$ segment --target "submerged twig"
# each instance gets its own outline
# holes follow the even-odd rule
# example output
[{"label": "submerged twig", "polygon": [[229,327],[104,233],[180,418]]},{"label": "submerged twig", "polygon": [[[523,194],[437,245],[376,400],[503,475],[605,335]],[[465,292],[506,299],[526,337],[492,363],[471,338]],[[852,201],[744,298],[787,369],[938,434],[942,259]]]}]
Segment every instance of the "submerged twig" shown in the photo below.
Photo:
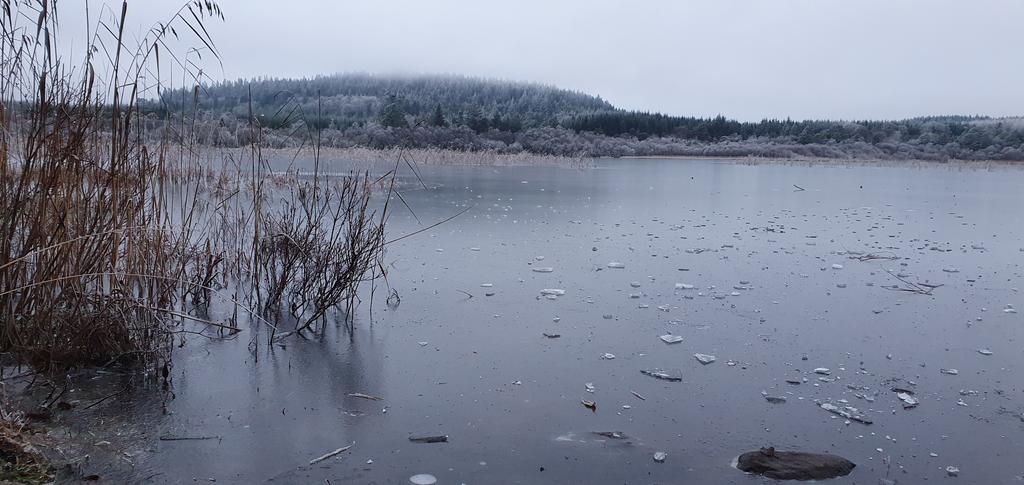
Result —
[{"label": "submerged twig", "polygon": [[934,284],[919,282],[912,282],[904,278],[903,278],[889,270],[883,268],[884,271],[894,278],[905,284],[907,286],[903,287],[896,285],[889,287],[882,286],[885,288],[896,291],[902,291],[931,296],[934,289],[944,286],[941,284]]}]

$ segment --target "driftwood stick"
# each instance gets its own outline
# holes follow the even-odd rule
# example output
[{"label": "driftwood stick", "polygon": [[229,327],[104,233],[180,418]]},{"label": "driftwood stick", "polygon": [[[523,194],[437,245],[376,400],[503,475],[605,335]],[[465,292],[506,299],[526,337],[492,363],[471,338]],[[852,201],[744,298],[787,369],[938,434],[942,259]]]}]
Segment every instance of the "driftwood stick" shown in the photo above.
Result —
[{"label": "driftwood stick", "polygon": [[325,454],[310,461],[309,464],[312,465],[335,456],[340,454],[350,449],[354,446],[355,442],[349,445],[335,450]]},{"label": "driftwood stick", "polygon": [[170,436],[166,435],[158,437],[160,441],[194,441],[207,440],[220,439],[220,436]]}]

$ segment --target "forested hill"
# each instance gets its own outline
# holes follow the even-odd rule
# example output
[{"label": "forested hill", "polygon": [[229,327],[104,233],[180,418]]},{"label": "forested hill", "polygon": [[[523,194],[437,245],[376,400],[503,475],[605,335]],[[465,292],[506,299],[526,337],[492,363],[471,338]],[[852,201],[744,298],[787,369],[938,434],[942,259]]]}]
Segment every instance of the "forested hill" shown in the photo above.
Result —
[{"label": "forested hill", "polygon": [[950,160],[1024,160],[1024,118],[1002,119],[961,116],[931,117],[892,121],[765,120],[758,122],[740,122],[722,117],[702,118],[622,110],[596,96],[540,84],[441,75],[389,76],[346,74],[305,79],[266,79],[225,82],[202,88],[196,98],[176,90],[147,105],[147,126],[173,131],[173,123],[161,124],[159,120],[185,113],[199,113],[194,125],[201,142],[223,146],[237,146],[251,142],[250,109],[263,131],[262,142],[270,146],[289,146],[307,143],[314,130],[323,144],[333,146],[440,148],[468,151],[483,150],[510,153],[526,152],[579,156],[740,156],[826,158]]},{"label": "forested hill", "polygon": [[[498,128],[513,130],[547,125],[556,126],[563,118],[589,113],[613,111],[615,107],[598,97],[536,83],[522,83],[458,76],[428,75],[411,76],[407,75],[381,76],[366,74],[344,74],[304,79],[281,79],[241,80],[216,84],[205,89],[200,95],[202,107],[240,117],[248,116],[250,98],[255,112],[265,125],[277,125],[294,120],[299,113],[297,106],[307,118],[316,118],[319,110],[320,125],[341,128],[375,121],[400,126],[419,124],[464,124],[490,128],[491,122]],[[165,101],[173,102],[175,94],[165,95]],[[502,126],[505,119],[514,126]]]}]

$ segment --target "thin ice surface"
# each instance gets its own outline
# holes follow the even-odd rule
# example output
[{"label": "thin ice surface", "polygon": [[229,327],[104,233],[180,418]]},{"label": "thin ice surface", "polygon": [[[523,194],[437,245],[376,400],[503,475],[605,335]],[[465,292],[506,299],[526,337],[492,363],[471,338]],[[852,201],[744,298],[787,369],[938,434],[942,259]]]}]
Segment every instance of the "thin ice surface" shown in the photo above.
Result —
[{"label": "thin ice surface", "polygon": [[[248,346],[258,326],[231,340],[188,339],[173,367],[175,396],[163,414],[160,401],[122,395],[72,415],[95,418],[88,444],[110,440],[115,462],[129,452],[135,465],[120,482],[141,481],[156,471],[189,470],[183,481],[319,483],[403,483],[416,473],[431,473],[442,483],[575,483],[646,482],[741,483],[746,477],[724,464],[753,445],[838,453],[863,466],[837,484],[872,483],[884,475],[882,458],[889,456],[902,484],[947,481],[945,467],[955,464],[972,483],[1015,483],[1024,441],[1021,334],[1022,295],[1024,171],[996,166],[981,171],[951,164],[897,167],[618,160],[599,163],[595,169],[422,167],[425,191],[411,174],[403,195],[422,223],[403,210],[393,213],[389,232],[407,234],[473,205],[466,215],[388,247],[389,284],[402,295],[399,309],[387,309],[379,285],[371,325],[366,293],[352,335],[332,325],[323,339],[288,338],[268,349],[262,332],[255,355]],[[609,447],[590,442],[557,442],[555,435],[606,429],[642,437],[651,447]],[[110,388],[78,391],[91,403],[121,389],[117,376],[100,376],[87,384]],[[911,381],[920,405],[909,411],[891,390],[897,380]],[[867,427],[816,406],[818,402],[853,409],[874,423]],[[351,454],[303,468],[310,458],[355,441]],[[410,435],[450,434],[450,443],[423,446],[407,441]],[[164,434],[221,436],[220,441],[156,442]],[[639,372],[656,368],[679,370],[681,382],[663,381]],[[901,280],[940,285],[928,295],[915,293]],[[692,354],[715,353],[720,362],[703,367]],[[554,273],[532,272],[539,251]],[[596,414],[580,406],[581,396],[599,402]],[[659,335],[683,335],[684,342],[666,346]],[[230,317],[230,306],[211,309],[213,319]],[[788,402],[774,405],[759,394],[763,390]],[[481,282],[501,291],[484,299]],[[669,454],[665,465],[651,459],[657,450]],[[380,402],[350,396],[351,392],[382,397]],[[563,289],[549,301],[541,289]],[[103,447],[85,450],[98,458]]]}]

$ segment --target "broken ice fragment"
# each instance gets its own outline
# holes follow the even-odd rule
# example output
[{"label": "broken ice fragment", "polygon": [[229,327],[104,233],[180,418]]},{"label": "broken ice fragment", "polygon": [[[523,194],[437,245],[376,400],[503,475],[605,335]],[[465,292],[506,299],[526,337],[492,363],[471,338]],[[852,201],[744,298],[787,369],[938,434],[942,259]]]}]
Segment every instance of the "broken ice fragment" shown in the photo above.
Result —
[{"label": "broken ice fragment", "polygon": [[716,361],[716,357],[712,355],[700,353],[696,353],[694,356],[701,364],[706,365],[710,364]]},{"label": "broken ice fragment", "polygon": [[667,457],[667,453],[662,451],[658,451],[653,454],[653,458],[655,462],[660,463],[664,463]]},{"label": "broken ice fragment", "polygon": [[668,344],[672,344],[679,343],[683,341],[683,337],[679,335],[666,334],[659,337],[662,341]]},{"label": "broken ice fragment", "polygon": [[827,368],[820,367],[815,369],[814,368],[814,372],[821,375],[830,375],[831,371]]},{"label": "broken ice fragment", "polygon": [[540,293],[545,296],[560,296],[565,295],[565,289],[542,289]]},{"label": "broken ice fragment", "polygon": [[437,483],[437,479],[433,475],[427,474],[417,474],[409,478],[410,483],[414,485],[434,485]]},{"label": "broken ice fragment", "polygon": [[596,413],[596,404],[594,401],[586,400],[581,400],[582,405],[586,408],[591,410],[592,412]]},{"label": "broken ice fragment", "polygon": [[542,273],[550,273],[554,271],[554,269],[550,267],[537,267],[532,269],[533,272]]},{"label": "broken ice fragment", "polygon": [[901,392],[902,393],[897,393],[897,397],[904,403],[904,409],[910,409],[915,407],[919,404],[919,400],[907,393]]},{"label": "broken ice fragment", "polygon": [[841,408],[833,404],[825,402],[827,403],[820,403],[819,407],[833,414],[840,416],[849,420],[859,422],[863,424],[869,425],[874,422],[860,414],[856,408],[847,406]]},{"label": "broken ice fragment", "polygon": [[659,369],[651,369],[649,370],[641,370],[640,372],[645,375],[659,379],[664,380],[675,382],[678,382],[682,380],[681,374],[677,373],[672,373]]},{"label": "broken ice fragment", "polygon": [[959,371],[956,369],[951,368],[947,369],[943,368],[944,369],[940,369],[940,373],[948,375],[958,375]]},{"label": "broken ice fragment", "polygon": [[609,262],[607,265],[608,268],[617,269],[621,269],[626,268],[624,264],[620,262]]}]

